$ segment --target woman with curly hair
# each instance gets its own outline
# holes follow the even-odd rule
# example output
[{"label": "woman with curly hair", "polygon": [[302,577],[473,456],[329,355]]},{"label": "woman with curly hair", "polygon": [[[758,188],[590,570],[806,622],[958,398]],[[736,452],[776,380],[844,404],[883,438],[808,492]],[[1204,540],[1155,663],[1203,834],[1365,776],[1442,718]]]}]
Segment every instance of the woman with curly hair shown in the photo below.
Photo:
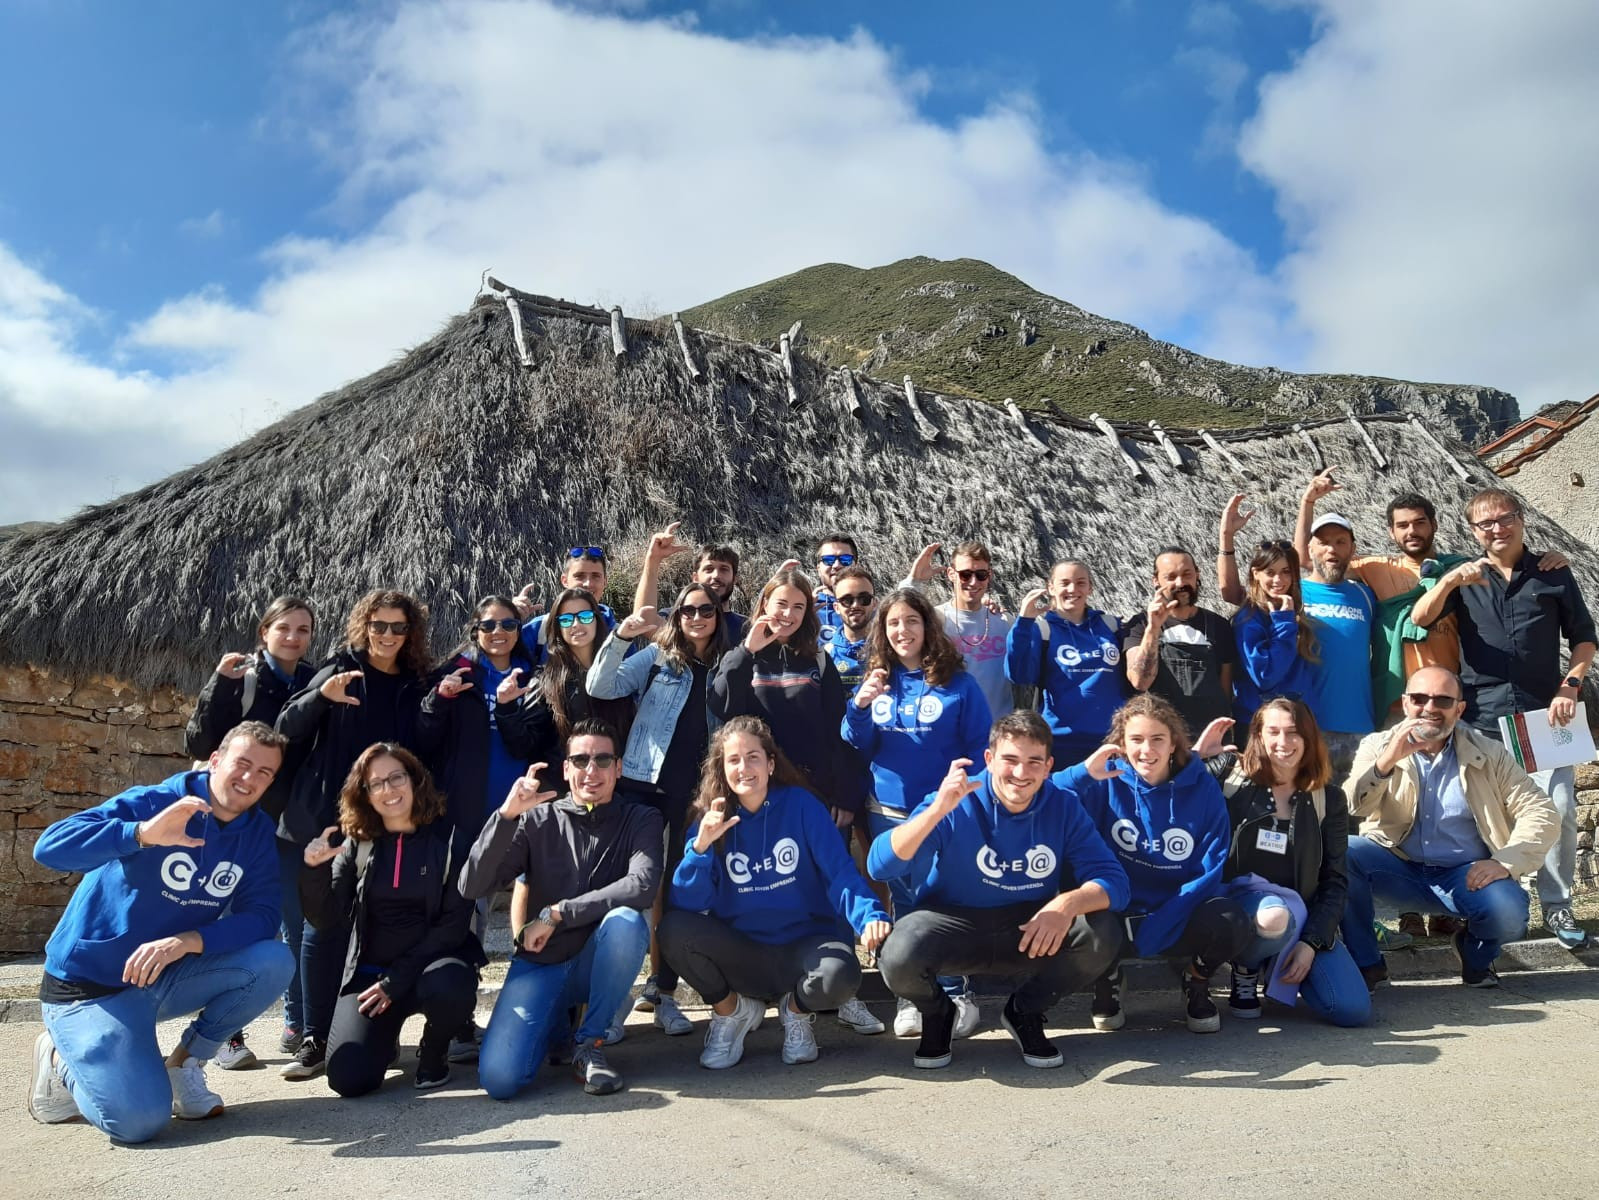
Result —
[{"label": "woman with curly hair", "polygon": [[[380,1087],[407,1017],[417,1012],[426,1016],[414,1081],[416,1089],[435,1089],[449,1080],[447,1053],[451,1035],[469,1021],[476,1002],[477,969],[487,961],[469,923],[475,906],[456,887],[457,866],[444,800],[419,760],[402,746],[384,741],[367,748],[352,766],[339,796],[339,820],[306,846],[300,883],[302,904],[308,920],[317,928],[347,928],[350,932],[341,985],[327,1044],[326,1070],[329,1086],[343,1097],[361,1095]],[[344,836],[343,846],[334,844],[336,833]]]},{"label": "woman with curly hair", "polygon": [[[280,831],[302,848],[335,820],[340,795],[352,765],[367,747],[382,741],[415,747],[418,712],[427,687],[428,653],[427,612],[413,596],[395,590],[371,590],[352,608],[345,630],[346,643],[283,708],[276,728],[306,755],[293,780]],[[320,930],[307,923],[301,947],[304,1037],[294,1059],[283,1068],[284,1078],[305,1080],[321,1073],[348,929],[331,926]]]},{"label": "woman with curly hair", "polygon": [[1309,700],[1313,691],[1312,667],[1320,661],[1314,622],[1304,613],[1299,556],[1290,541],[1262,541],[1248,564],[1247,598],[1232,619],[1242,671],[1235,672],[1235,718],[1240,728],[1246,728],[1263,701],[1278,697]]}]

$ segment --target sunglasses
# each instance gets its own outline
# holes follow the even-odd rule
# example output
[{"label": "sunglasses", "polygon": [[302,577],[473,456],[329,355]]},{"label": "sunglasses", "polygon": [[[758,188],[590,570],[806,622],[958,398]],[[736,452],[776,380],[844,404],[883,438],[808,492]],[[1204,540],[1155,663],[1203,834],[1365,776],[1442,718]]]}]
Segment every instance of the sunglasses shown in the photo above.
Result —
[{"label": "sunglasses", "polygon": [[599,769],[607,769],[615,765],[618,760],[618,755],[611,753],[585,754],[567,754],[565,761],[578,771],[584,771],[591,765]]},{"label": "sunglasses", "polygon": [[572,627],[575,622],[586,626],[594,623],[596,616],[595,611],[591,609],[576,613],[567,613],[559,615],[556,619],[558,626],[564,629]]},{"label": "sunglasses", "polygon": [[1479,531],[1487,532],[1501,527],[1506,528],[1511,527],[1521,519],[1522,514],[1518,512],[1508,512],[1470,523],[1473,528]]},{"label": "sunglasses", "polygon": [[403,771],[397,771],[385,777],[366,781],[366,790],[370,793],[398,790],[401,786],[410,781],[407,773]]},{"label": "sunglasses", "polygon": [[567,551],[567,557],[572,559],[588,558],[603,562],[606,558],[606,553],[603,548],[595,546],[572,546]]},{"label": "sunglasses", "polygon": [[1261,552],[1285,552],[1295,550],[1293,544],[1285,539],[1275,539],[1260,542],[1257,549]]},{"label": "sunglasses", "polygon": [[366,624],[369,631],[376,634],[402,636],[407,634],[410,627],[409,622],[403,621],[393,621],[371,620]]},{"label": "sunglasses", "polygon": [[855,561],[855,555],[847,553],[841,554],[826,554],[818,556],[817,561],[820,565],[830,566],[851,566]]},{"label": "sunglasses", "polygon": [[696,605],[683,604],[676,610],[684,620],[693,619],[710,619],[718,613],[718,607],[710,603]]},{"label": "sunglasses", "polygon": [[518,628],[520,623],[517,618],[502,618],[500,619],[482,619],[474,622],[472,628],[477,631],[485,634],[497,631],[512,632]]},{"label": "sunglasses", "polygon": [[868,607],[875,602],[875,594],[863,592],[859,593],[842,594],[835,596],[835,605],[848,608],[855,607]]},{"label": "sunglasses", "polygon": [[990,578],[992,572],[988,569],[961,569],[956,571],[958,577],[964,584],[974,581],[981,582],[987,582]]},{"label": "sunglasses", "polygon": [[1448,695],[1421,693],[1406,693],[1405,697],[1415,708],[1423,708],[1430,703],[1435,707],[1441,709],[1451,709],[1461,702],[1459,698]]}]

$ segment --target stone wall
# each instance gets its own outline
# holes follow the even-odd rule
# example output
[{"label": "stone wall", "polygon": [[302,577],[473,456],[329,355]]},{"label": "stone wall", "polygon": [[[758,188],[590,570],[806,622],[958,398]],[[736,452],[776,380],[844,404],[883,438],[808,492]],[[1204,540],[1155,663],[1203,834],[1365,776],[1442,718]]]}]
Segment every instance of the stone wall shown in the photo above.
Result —
[{"label": "stone wall", "polygon": [[171,687],[150,692],[104,675],[75,681],[37,667],[0,667],[0,954],[40,951],[79,877],[47,870],[33,861],[32,848],[40,832],[56,819],[98,803],[132,785],[158,781],[188,766],[182,750],[182,735],[193,701]]}]

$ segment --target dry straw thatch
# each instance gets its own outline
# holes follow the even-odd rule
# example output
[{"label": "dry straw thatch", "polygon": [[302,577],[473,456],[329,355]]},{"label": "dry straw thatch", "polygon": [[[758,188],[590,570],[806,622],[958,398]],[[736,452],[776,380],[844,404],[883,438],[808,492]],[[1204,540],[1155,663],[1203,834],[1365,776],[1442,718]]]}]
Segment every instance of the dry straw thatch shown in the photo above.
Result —
[{"label": "dry straw thatch", "polygon": [[[882,577],[897,577],[924,542],[980,536],[994,548],[1001,592],[1014,605],[1052,559],[1070,553],[1096,564],[1100,606],[1127,615],[1142,606],[1152,552],[1169,541],[1190,544],[1208,570],[1218,512],[1232,491],[1247,491],[1260,510],[1245,540],[1288,532],[1300,490],[1312,470],[1310,447],[1290,429],[1275,427],[1219,434],[1220,453],[1186,431],[1169,430],[1184,462],[1175,469],[1148,431],[1122,427],[1121,444],[1142,469],[1136,479],[1101,430],[1074,418],[1027,421],[984,402],[918,391],[922,433],[899,386],[829,371],[797,351],[793,357],[799,406],[790,406],[781,356],[767,349],[690,330],[686,340],[703,377],[693,378],[670,322],[627,322],[628,351],[614,354],[608,314],[518,294],[531,365],[523,365],[506,303],[489,295],[401,360],[314,402],[213,459],[42,531],[21,534],[0,546],[0,660],[195,689],[223,651],[242,647],[266,598],[283,590],[309,594],[322,612],[325,648],[355,595],[377,584],[412,590],[432,606],[436,649],[452,644],[475,597],[533,581],[553,595],[557,555],[570,544],[596,542],[633,558],[651,531],[679,517],[686,537],[732,541],[745,552],[749,580],[791,554],[807,560],[819,533],[852,530]],[[1434,497],[1444,515],[1444,546],[1472,546],[1458,512],[1467,494],[1500,481],[1443,431],[1436,435],[1471,475],[1465,482],[1415,426],[1390,417],[1361,420],[1390,465],[1379,471],[1351,422],[1306,425],[1346,487],[1337,505],[1355,520],[1363,546],[1386,547],[1381,508],[1395,492],[1414,489]],[[1567,552],[1590,592],[1599,581],[1599,560],[1557,526],[1533,514],[1529,542]]]}]

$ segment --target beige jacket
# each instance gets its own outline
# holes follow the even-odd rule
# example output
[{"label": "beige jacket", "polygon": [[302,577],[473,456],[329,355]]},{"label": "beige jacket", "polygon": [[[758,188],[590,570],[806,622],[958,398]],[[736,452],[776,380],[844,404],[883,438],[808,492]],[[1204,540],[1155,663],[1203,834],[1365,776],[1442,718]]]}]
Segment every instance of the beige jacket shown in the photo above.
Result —
[{"label": "beige jacket", "polygon": [[[1493,855],[1516,879],[1537,869],[1560,835],[1560,819],[1547,794],[1536,785],[1501,744],[1460,723],[1453,734],[1463,790],[1480,835]],[[1402,855],[1398,847],[1409,834],[1416,820],[1419,792],[1419,773],[1416,755],[1402,760],[1386,780],[1375,776],[1375,762],[1393,734],[1386,730],[1363,737],[1356,754],[1348,790],[1351,818],[1360,820],[1359,833]]]}]

